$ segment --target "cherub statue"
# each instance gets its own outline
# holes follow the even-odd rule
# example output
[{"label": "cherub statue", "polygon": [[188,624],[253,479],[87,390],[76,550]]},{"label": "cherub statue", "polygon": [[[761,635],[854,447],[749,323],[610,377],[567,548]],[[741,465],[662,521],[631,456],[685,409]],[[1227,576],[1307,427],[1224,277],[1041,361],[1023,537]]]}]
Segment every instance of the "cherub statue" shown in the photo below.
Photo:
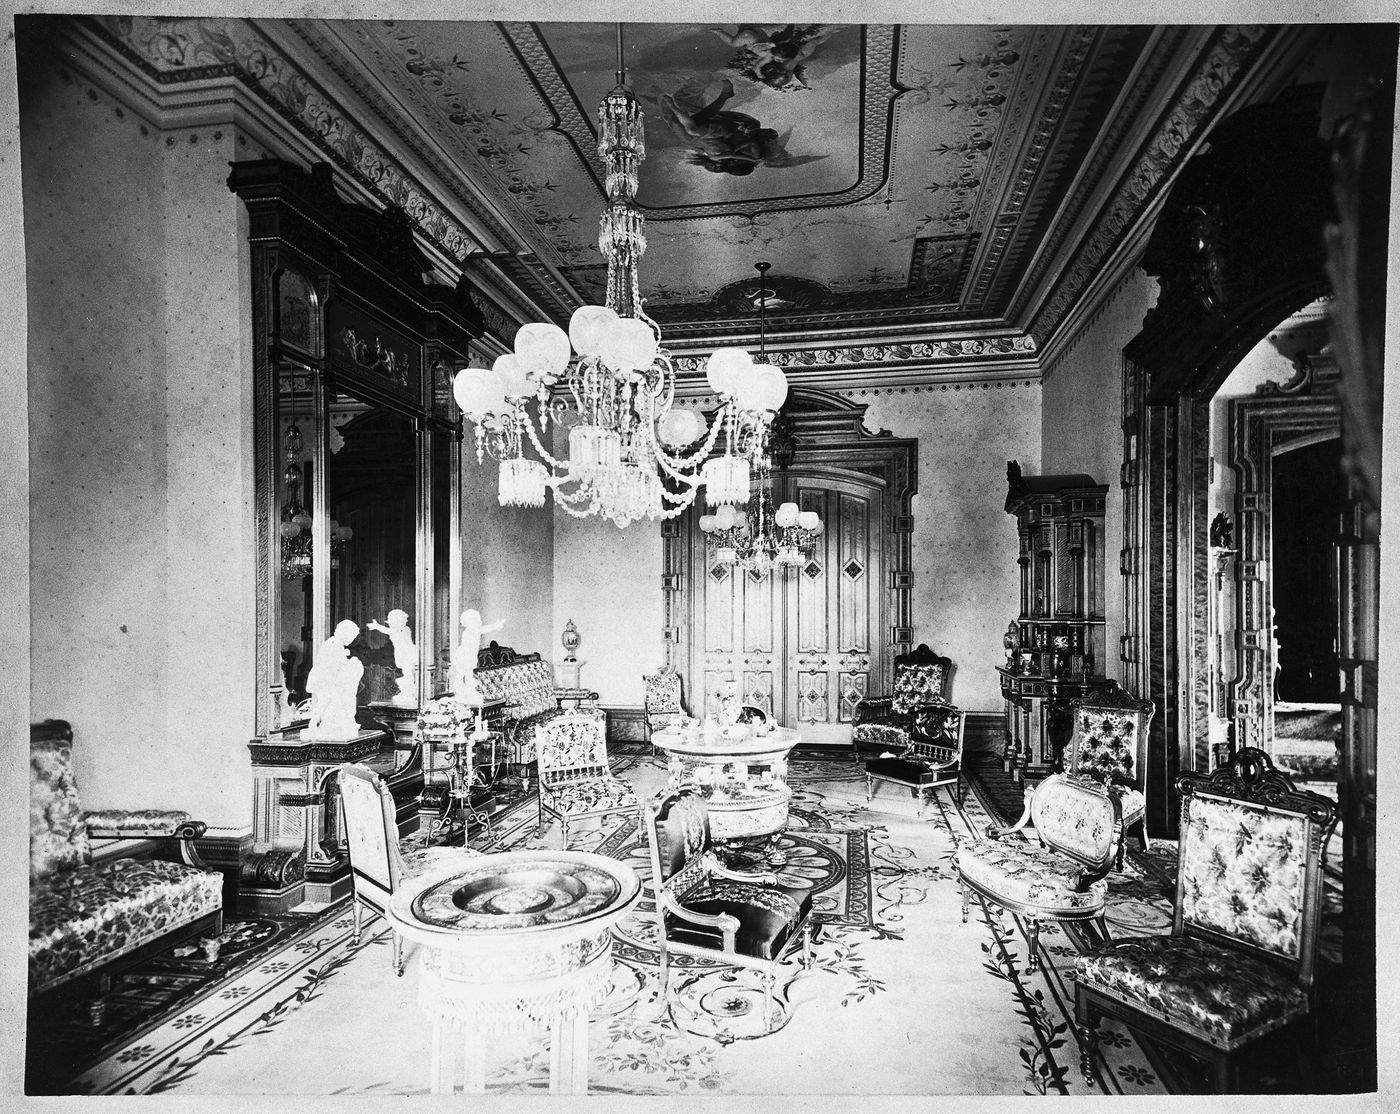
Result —
[{"label": "cherub statue", "polygon": [[340,622],[315,656],[307,681],[307,689],[310,695],[310,717],[308,725],[300,734],[303,739],[339,740],[355,738],[361,731],[355,717],[357,694],[364,669],[363,662],[349,654],[348,646],[359,636],[359,625],[348,619]]},{"label": "cherub statue", "polygon": [[488,625],[484,624],[480,612],[474,609],[467,609],[461,616],[462,633],[453,662],[454,674],[454,693],[457,703],[477,706],[482,703],[482,696],[477,686],[474,672],[481,639],[485,634],[499,631],[505,624],[504,618]]},{"label": "cherub statue", "polygon": [[400,609],[393,609],[387,613],[387,626],[371,620],[366,624],[368,628],[387,634],[393,647],[395,665],[400,675],[397,680],[398,687],[392,701],[395,705],[414,707],[417,703],[417,688],[418,654],[406,612]]}]

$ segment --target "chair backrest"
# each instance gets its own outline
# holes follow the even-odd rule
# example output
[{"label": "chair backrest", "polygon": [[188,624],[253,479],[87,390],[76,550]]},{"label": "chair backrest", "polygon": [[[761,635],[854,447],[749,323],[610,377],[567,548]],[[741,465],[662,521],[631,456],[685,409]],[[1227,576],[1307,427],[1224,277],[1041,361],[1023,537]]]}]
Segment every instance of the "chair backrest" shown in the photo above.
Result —
[{"label": "chair backrest", "polygon": [[606,717],[600,713],[572,709],[548,721],[536,734],[536,756],[541,782],[546,784],[606,776],[610,772],[606,747]]},{"label": "chair backrest", "polygon": [[31,724],[30,787],[30,879],[44,878],[55,871],[83,865],[91,860],[91,851],[87,826],[84,820],[72,767],[72,728],[66,721],[52,720]]},{"label": "chair backrest", "polygon": [[403,874],[403,864],[399,848],[394,801],[388,789],[374,772],[363,765],[346,763],[338,768],[338,787],[343,813],[352,874],[357,893],[384,901],[394,892]]},{"label": "chair backrest", "polygon": [[951,670],[951,659],[934,653],[926,644],[921,644],[912,651],[896,657],[894,663],[894,687],[891,710],[898,714],[906,714],[920,703],[945,699],[945,693]]},{"label": "chair backrest", "polygon": [[676,893],[684,893],[705,874],[704,856],[712,844],[707,805],[704,798],[688,789],[666,796],[644,810],[648,839],[654,892],[659,896],[663,889]]},{"label": "chair backrest", "polygon": [[1241,748],[1229,763],[1209,775],[1183,774],[1175,782],[1182,801],[1174,932],[1223,940],[1279,962],[1294,971],[1302,986],[1311,987],[1321,909],[1322,849],[1336,819],[1335,803],[1319,794],[1296,789],[1261,749]]},{"label": "chair backrest", "polygon": [[941,701],[925,703],[916,710],[910,735],[910,748],[914,756],[947,761],[961,754],[965,727],[965,713],[950,703]]},{"label": "chair backrest", "polygon": [[1138,699],[1115,684],[1101,692],[1072,702],[1073,733],[1066,751],[1066,769],[1071,773],[1091,775],[1105,781],[1136,784],[1137,756],[1144,749],[1149,725],[1155,711],[1155,704],[1150,700]]},{"label": "chair backrest", "polygon": [[644,691],[644,710],[649,713],[678,713],[683,711],[681,680],[680,674],[674,670],[664,669],[656,673],[643,675]]},{"label": "chair backrest", "polygon": [[1038,838],[1046,847],[1077,862],[1093,873],[1106,872],[1116,857],[1121,836],[1121,807],[1116,797],[1108,792],[1107,788],[1094,782],[1071,780],[1066,774],[1052,774],[1035,787],[1031,801],[1031,820]]}]

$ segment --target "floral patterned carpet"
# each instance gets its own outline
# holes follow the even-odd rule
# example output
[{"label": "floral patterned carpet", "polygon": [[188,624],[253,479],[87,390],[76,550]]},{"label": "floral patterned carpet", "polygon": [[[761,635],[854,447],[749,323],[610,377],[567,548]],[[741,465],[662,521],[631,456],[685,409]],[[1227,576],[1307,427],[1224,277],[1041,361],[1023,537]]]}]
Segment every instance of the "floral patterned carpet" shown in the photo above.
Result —
[{"label": "floral patterned carpet", "polygon": [[[1041,933],[1042,971],[1027,975],[1024,930],[1014,917],[974,909],[965,925],[950,859],[960,841],[977,838],[991,820],[975,793],[966,793],[961,808],[944,792],[918,814],[908,797],[865,802],[863,776],[849,760],[797,759],[789,771],[794,794],[783,881],[810,888],[820,930],[811,971],[793,963],[777,990],[782,1012],[777,1030],[761,1037],[758,977],[691,961],[673,964],[668,994],[660,988],[649,894],[616,932],[614,987],[590,1024],[589,1092],[602,1095],[967,1095],[1085,1094],[1071,1022],[1073,984],[1067,980],[1078,940],[1049,926]],[[71,1093],[207,1095],[426,1095],[431,1032],[417,1004],[417,953],[409,945],[406,977],[393,977],[387,929],[376,920],[358,948],[350,947],[350,909],[342,904],[298,937],[217,983],[159,1023],[115,1047],[72,1082]],[[548,1088],[549,1048],[543,1031],[492,1037],[487,1048],[488,1094],[544,1094]],[[1101,1036],[1104,1091],[1134,1095],[1167,1093],[1173,1085],[1133,1036],[1109,1021]],[[1117,884],[1110,922],[1115,932],[1156,931],[1167,923],[1163,872],[1134,865]],[[484,851],[560,846],[557,827],[539,831],[533,796],[497,813]],[[573,846],[613,854],[649,874],[634,825],[607,820],[577,825]],[[635,747],[617,751],[612,766],[647,799],[662,788],[664,762]],[[309,1048],[353,1050],[353,1055],[306,1055]]]}]

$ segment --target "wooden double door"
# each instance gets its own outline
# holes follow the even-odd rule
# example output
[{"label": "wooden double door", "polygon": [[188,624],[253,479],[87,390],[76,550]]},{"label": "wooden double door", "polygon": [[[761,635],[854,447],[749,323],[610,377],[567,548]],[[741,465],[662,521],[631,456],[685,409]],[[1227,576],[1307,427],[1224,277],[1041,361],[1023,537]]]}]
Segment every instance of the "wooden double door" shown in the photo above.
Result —
[{"label": "wooden double door", "polygon": [[794,471],[773,477],[774,506],[786,500],[819,513],[826,528],[801,566],[786,570],[776,568],[764,575],[720,563],[696,523],[698,511],[688,510],[683,533],[687,540],[689,595],[681,641],[685,647],[688,702],[693,715],[713,713],[729,682],[735,682],[743,702],[761,708],[781,724],[801,731],[805,743],[849,746],[853,707],[885,677],[889,647],[884,490],[878,479]]}]

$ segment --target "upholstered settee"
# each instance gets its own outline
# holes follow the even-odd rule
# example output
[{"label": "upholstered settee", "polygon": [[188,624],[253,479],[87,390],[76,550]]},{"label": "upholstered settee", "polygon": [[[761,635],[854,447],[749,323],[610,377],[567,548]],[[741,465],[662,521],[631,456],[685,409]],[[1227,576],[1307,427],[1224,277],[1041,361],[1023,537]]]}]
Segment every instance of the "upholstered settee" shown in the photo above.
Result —
[{"label": "upholstered settee", "polygon": [[[30,926],[28,959],[29,993],[32,997],[94,972],[106,975],[139,959],[142,954],[187,937],[217,936],[222,930],[222,874],[205,869],[192,843],[207,827],[180,811],[82,812],[72,769],[72,729],[65,721],[49,720],[31,726],[30,803]],[[148,847],[152,841],[171,847],[182,861],[151,858],[93,856],[93,841],[135,840]]]}]

